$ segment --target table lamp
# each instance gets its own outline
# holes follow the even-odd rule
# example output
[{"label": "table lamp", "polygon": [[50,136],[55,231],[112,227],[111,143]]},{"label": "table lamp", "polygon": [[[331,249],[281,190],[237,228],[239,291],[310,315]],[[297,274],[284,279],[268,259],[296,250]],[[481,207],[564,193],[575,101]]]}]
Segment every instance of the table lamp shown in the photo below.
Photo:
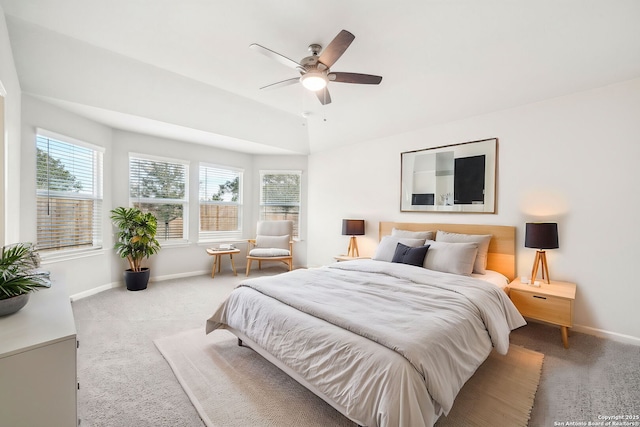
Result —
[{"label": "table lamp", "polygon": [[557,223],[526,223],[525,243],[525,247],[538,249],[536,253],[531,276],[531,283],[533,283],[537,275],[539,264],[542,264],[542,278],[548,285],[550,282],[549,274],[545,249],[554,249],[559,248],[558,241],[558,236]]},{"label": "table lamp", "polygon": [[352,257],[359,257],[359,254],[356,237],[355,236],[365,234],[364,230],[365,224],[365,220],[343,219],[342,224],[342,235],[349,235],[351,236],[348,249],[347,256]]}]

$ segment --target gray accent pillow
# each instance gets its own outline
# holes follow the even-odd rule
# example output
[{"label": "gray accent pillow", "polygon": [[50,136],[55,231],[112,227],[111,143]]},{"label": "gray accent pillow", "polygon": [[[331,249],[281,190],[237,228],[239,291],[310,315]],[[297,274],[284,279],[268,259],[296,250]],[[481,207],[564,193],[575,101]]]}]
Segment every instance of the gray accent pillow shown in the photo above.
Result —
[{"label": "gray accent pillow", "polygon": [[397,244],[400,243],[410,247],[415,247],[422,246],[424,242],[424,239],[419,239],[405,238],[393,236],[384,236],[381,240],[372,259],[382,261],[391,262],[394,256]]},{"label": "gray accent pillow", "polygon": [[478,249],[477,243],[455,243],[432,241],[426,241],[425,244],[429,246],[424,263],[424,267],[431,270],[461,275],[470,276],[472,272]]},{"label": "gray accent pillow", "polygon": [[420,267],[422,268],[424,263],[424,259],[429,248],[429,245],[416,247],[415,248],[404,245],[398,242],[394,256],[391,263],[401,263]]},{"label": "gray accent pillow", "polygon": [[415,238],[427,240],[433,240],[434,236],[434,231],[412,231],[393,228],[391,234],[393,236],[407,238]]},{"label": "gray accent pillow", "polygon": [[473,269],[473,273],[484,274],[486,273],[487,255],[490,242],[492,235],[475,235],[452,233],[438,230],[436,237],[436,241],[439,241],[453,243],[477,243],[478,247],[478,253],[477,253]]},{"label": "gray accent pillow", "polygon": [[289,249],[290,236],[288,235],[276,236],[260,235],[256,235],[256,248],[276,248],[286,250],[288,253]]}]

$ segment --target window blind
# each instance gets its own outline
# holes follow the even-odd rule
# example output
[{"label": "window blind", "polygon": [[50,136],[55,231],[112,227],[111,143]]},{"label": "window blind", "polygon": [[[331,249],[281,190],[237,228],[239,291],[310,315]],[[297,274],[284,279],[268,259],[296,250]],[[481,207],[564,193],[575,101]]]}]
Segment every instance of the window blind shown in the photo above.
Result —
[{"label": "window blind", "polygon": [[241,238],[242,222],[242,179],[243,171],[227,167],[201,164],[199,171],[199,185],[200,225],[199,234],[201,239],[224,238]]},{"label": "window blind", "polygon": [[48,136],[41,132],[36,137],[37,173],[37,248],[43,251],[55,251],[101,247],[102,237],[100,220],[102,216],[102,148],[93,148],[85,143],[81,145],[64,141],[64,136],[54,137]]},{"label": "window blind", "polygon": [[261,180],[260,195],[260,220],[293,220],[294,224],[294,237],[299,237],[299,223],[301,190],[301,171],[260,171]]},{"label": "window blind", "polygon": [[160,159],[130,154],[129,163],[129,188],[131,205],[145,212],[150,212],[156,217],[158,225],[156,239],[161,240],[186,240],[188,236],[186,214],[188,205],[187,188],[188,164],[177,160]]}]

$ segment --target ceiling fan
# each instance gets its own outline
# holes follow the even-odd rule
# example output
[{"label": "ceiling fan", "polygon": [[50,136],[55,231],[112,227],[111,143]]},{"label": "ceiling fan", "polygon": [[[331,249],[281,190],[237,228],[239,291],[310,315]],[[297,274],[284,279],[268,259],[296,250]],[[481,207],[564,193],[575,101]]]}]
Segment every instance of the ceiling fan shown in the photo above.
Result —
[{"label": "ceiling fan", "polygon": [[380,84],[382,76],[345,72],[334,72],[330,70],[333,65],[342,55],[354,40],[356,36],[343,29],[329,44],[323,51],[320,44],[310,44],[309,49],[311,55],[304,58],[299,63],[274,51],[255,43],[250,45],[250,48],[261,53],[266,56],[279,62],[284,65],[297,70],[301,76],[274,83],[260,88],[261,89],[274,88],[286,86],[299,82],[307,89],[315,92],[320,102],[324,105],[331,103],[331,98],[327,86],[329,82],[364,84]]}]

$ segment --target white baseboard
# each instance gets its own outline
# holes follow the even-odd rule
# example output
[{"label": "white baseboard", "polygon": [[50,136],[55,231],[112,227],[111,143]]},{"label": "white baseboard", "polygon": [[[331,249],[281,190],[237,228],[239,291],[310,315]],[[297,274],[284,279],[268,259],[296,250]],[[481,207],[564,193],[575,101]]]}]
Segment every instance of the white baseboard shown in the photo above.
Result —
[{"label": "white baseboard", "polygon": [[156,282],[175,279],[190,277],[202,275],[207,274],[211,274],[211,270],[200,270],[202,271],[197,271],[181,273],[161,276],[152,277],[149,282]]},{"label": "white baseboard", "polygon": [[577,332],[583,333],[595,336],[601,338],[609,339],[618,342],[640,346],[640,338],[628,335],[617,333],[595,328],[582,325],[574,325],[571,329]]},{"label": "white baseboard", "polygon": [[[74,294],[70,296],[70,300],[73,302],[99,293],[113,288],[125,286],[123,282],[113,282],[89,290]],[[169,275],[154,277],[150,278],[150,283],[195,276],[207,274],[211,274],[209,270],[201,270],[203,271],[198,271]]]},{"label": "white baseboard", "polygon": [[110,289],[118,287],[123,286],[123,284],[118,282],[113,282],[108,284],[104,285],[85,291],[71,295],[70,296],[71,303],[72,302],[91,296]]}]

